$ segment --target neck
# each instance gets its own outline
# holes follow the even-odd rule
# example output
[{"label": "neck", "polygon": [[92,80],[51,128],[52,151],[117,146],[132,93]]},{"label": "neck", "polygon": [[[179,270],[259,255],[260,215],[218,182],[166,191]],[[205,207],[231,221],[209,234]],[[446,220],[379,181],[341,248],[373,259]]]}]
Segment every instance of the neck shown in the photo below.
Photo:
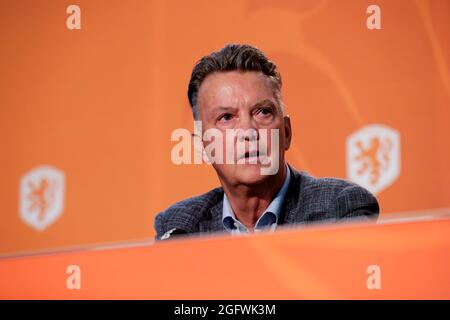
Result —
[{"label": "neck", "polygon": [[229,201],[235,215],[237,219],[249,229],[253,229],[257,221],[268,206],[277,193],[281,188],[285,180],[287,174],[286,165],[283,165],[276,175],[270,176],[258,185],[249,185],[239,184],[231,185],[221,181],[225,193]]}]

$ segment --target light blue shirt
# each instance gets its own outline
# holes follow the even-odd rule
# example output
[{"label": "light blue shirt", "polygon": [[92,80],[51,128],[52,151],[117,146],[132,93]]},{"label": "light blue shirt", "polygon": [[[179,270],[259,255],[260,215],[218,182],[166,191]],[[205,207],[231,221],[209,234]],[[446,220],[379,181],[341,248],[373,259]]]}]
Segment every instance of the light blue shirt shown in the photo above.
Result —
[{"label": "light blue shirt", "polygon": [[[273,230],[276,228],[281,210],[287,191],[291,177],[290,168],[286,165],[287,172],[285,180],[281,188],[274,198],[255,224],[254,231],[257,232],[267,230]],[[250,232],[236,217],[225,193],[224,192],[222,221],[224,226],[227,231],[233,234],[238,234],[242,232]]]}]

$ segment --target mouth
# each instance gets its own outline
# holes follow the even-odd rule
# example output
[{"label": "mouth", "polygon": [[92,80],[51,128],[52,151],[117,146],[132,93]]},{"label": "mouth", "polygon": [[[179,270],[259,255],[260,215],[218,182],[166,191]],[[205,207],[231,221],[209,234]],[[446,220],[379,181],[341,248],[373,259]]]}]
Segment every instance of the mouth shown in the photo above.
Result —
[{"label": "mouth", "polygon": [[245,152],[243,158],[248,158],[259,157],[259,151],[256,150],[256,151]]},{"label": "mouth", "polygon": [[259,159],[260,157],[264,157],[265,155],[264,153],[260,153],[259,150],[255,150],[251,151],[248,151],[244,153],[240,156],[238,160],[240,160],[244,159],[244,162],[247,159]]}]

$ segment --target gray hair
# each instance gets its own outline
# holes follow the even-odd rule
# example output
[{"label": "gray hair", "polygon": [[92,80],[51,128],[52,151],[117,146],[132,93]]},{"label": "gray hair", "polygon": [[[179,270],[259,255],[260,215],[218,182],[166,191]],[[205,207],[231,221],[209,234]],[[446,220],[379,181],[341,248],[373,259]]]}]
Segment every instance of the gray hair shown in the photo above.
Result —
[{"label": "gray hair", "polygon": [[245,44],[229,44],[220,50],[212,53],[200,59],[193,69],[188,87],[188,97],[195,120],[198,120],[198,111],[197,102],[199,89],[202,83],[207,76],[215,72],[222,72],[239,70],[240,71],[252,71],[261,72],[269,78],[273,84],[275,96],[284,114],[284,106],[281,95],[281,87],[282,85],[281,76],[276,65],[266,57],[262,51],[252,46]]}]

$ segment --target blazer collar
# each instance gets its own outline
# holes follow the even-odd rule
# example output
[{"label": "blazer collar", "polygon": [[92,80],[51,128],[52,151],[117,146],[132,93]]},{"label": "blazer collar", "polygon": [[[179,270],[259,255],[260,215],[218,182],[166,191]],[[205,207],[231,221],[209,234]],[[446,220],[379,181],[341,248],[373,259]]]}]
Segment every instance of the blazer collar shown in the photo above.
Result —
[{"label": "blazer collar", "polygon": [[199,231],[202,232],[215,232],[224,231],[225,229],[222,222],[223,195],[223,188],[222,191],[222,195],[220,198],[220,200],[216,203],[208,210],[206,219],[200,222],[199,227]]},{"label": "blazer collar", "polygon": [[294,223],[299,220],[298,214],[303,214],[300,209],[301,205],[301,194],[302,174],[296,170],[288,164],[291,171],[291,179],[290,183],[284,202],[284,208],[282,211],[282,216],[280,216],[279,224],[285,224]]}]

